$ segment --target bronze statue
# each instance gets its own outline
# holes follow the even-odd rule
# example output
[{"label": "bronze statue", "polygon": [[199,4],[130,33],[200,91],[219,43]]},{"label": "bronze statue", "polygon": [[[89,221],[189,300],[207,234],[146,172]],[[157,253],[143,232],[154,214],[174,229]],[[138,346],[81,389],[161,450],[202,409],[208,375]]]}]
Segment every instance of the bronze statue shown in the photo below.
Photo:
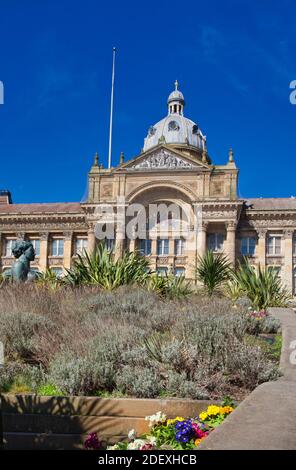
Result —
[{"label": "bronze statue", "polygon": [[31,242],[22,240],[21,241],[17,241],[12,251],[13,254],[16,260],[11,268],[3,273],[4,278],[10,279],[16,282],[27,281],[31,281],[37,278],[38,274],[34,271],[30,271],[30,262],[35,259],[35,251]]}]

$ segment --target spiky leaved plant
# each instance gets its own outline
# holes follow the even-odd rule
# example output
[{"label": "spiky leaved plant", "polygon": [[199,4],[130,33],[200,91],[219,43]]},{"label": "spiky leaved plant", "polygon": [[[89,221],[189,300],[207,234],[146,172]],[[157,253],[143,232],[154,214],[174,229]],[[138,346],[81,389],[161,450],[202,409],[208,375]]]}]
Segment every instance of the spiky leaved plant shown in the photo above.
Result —
[{"label": "spiky leaved plant", "polygon": [[265,309],[269,307],[286,307],[290,297],[287,289],[283,286],[280,278],[277,273],[267,268],[263,268],[259,265],[257,270],[252,267],[246,258],[243,263],[240,264],[235,274],[235,277],[241,289],[250,300],[254,309],[258,310]]},{"label": "spiky leaved plant", "polygon": [[208,295],[212,296],[213,292],[229,279],[232,271],[230,263],[228,259],[225,255],[221,253],[215,254],[212,251],[208,250],[203,257],[199,256],[196,270],[197,274],[197,279],[202,282],[207,291]]},{"label": "spiky leaved plant", "polygon": [[78,255],[78,259],[74,263],[73,267],[67,271],[67,275],[64,282],[74,285],[98,285],[106,289],[111,290],[120,286],[135,283],[144,284],[149,275],[149,262],[137,253],[132,253],[126,252],[122,257],[117,260],[114,259],[114,255],[107,248],[104,244],[100,243],[92,254],[89,254],[85,251],[83,255]]}]

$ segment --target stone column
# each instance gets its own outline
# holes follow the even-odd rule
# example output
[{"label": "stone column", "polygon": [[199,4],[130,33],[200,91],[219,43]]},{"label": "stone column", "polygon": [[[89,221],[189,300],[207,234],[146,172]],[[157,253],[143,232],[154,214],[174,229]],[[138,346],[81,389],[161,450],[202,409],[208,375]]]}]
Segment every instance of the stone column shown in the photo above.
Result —
[{"label": "stone column", "polygon": [[96,240],[94,230],[92,226],[88,231],[88,244],[87,251],[89,255],[92,255],[94,253],[96,245]]},{"label": "stone column", "polygon": [[294,236],[293,230],[288,229],[283,232],[284,238],[284,263],[282,275],[282,280],[289,290],[292,294],[293,288],[293,234]]},{"label": "stone column", "polygon": [[40,234],[40,247],[39,266],[39,270],[43,272],[45,272],[48,266],[48,244],[49,234],[50,233],[46,232]]},{"label": "stone column", "polygon": [[236,247],[236,221],[228,221],[226,225],[227,230],[226,245],[226,251],[225,249],[226,255],[227,255],[232,266],[235,266],[235,261],[236,261],[235,257]]},{"label": "stone column", "polygon": [[115,261],[123,256],[124,247],[125,233],[125,225],[119,222],[116,227],[115,247],[114,254],[115,252]]},{"label": "stone column", "polygon": [[72,254],[72,242],[73,232],[64,232],[63,237],[64,235],[64,254],[63,265],[65,269],[69,269],[71,268]]},{"label": "stone column", "polygon": [[266,239],[267,229],[259,229],[258,232],[258,240],[256,252],[257,261],[258,265],[262,268],[264,268],[266,264]]},{"label": "stone column", "polygon": [[205,254],[207,250],[207,234],[208,222],[201,222],[200,226],[198,227],[197,236],[197,255],[201,257],[203,257]]}]

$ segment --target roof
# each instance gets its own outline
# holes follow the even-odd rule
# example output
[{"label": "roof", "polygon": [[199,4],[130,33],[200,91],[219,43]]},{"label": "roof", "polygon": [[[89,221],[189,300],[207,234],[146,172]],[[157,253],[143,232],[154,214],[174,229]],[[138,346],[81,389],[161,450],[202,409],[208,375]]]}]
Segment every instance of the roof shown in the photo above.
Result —
[{"label": "roof", "polygon": [[84,213],[80,203],[74,203],[45,203],[23,204],[6,204],[0,206],[0,214],[33,214],[72,213]]},{"label": "roof", "polygon": [[245,202],[248,210],[266,211],[287,210],[296,210],[296,197],[291,197],[289,198],[256,198],[246,199]]},{"label": "roof", "polygon": [[149,128],[148,134],[144,141],[144,152],[151,148],[157,146],[161,138],[164,138],[166,143],[171,144],[189,144],[198,148],[203,148],[205,137],[194,122],[182,115],[174,113],[167,116]]}]

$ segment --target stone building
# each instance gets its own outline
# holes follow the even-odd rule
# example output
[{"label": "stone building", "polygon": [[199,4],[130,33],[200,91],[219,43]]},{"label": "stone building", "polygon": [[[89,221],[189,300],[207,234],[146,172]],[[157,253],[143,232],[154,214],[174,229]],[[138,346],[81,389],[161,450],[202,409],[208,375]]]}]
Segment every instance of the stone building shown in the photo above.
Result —
[{"label": "stone building", "polygon": [[[265,266],[276,271],[291,291],[295,292],[296,278],[296,198],[264,198],[241,200],[237,194],[238,172],[231,149],[225,165],[214,165],[207,149],[207,140],[199,126],[184,115],[185,101],[176,81],[175,89],[168,97],[168,109],[166,117],[149,128],[142,151],[137,157],[125,162],[121,153],[119,166],[108,169],[102,167],[97,154],[89,173],[89,187],[87,200],[80,203],[25,204],[13,204],[9,191],[0,191],[0,263],[3,271],[13,263],[12,250],[15,239],[30,239],[35,247],[36,257],[32,267],[43,271],[49,267],[60,275],[70,266],[74,258],[86,248],[90,253],[96,246],[96,227],[109,225],[108,218],[98,214],[98,209],[108,205],[118,212],[118,204],[125,215],[134,203],[146,207],[150,204],[174,204],[189,207],[189,214],[183,237],[183,228],[176,233],[173,221],[168,212],[167,230],[164,237],[158,219],[152,231],[150,226],[143,238],[130,239],[125,236],[125,225],[116,220],[114,237],[105,240],[118,258],[126,249],[139,251],[150,260],[151,266],[161,274],[170,271],[177,275],[184,274],[187,278],[195,279],[195,269],[198,255],[202,255],[207,249],[226,253],[233,264],[244,256],[248,257],[251,264]],[[198,230],[193,222],[197,213]]]}]

